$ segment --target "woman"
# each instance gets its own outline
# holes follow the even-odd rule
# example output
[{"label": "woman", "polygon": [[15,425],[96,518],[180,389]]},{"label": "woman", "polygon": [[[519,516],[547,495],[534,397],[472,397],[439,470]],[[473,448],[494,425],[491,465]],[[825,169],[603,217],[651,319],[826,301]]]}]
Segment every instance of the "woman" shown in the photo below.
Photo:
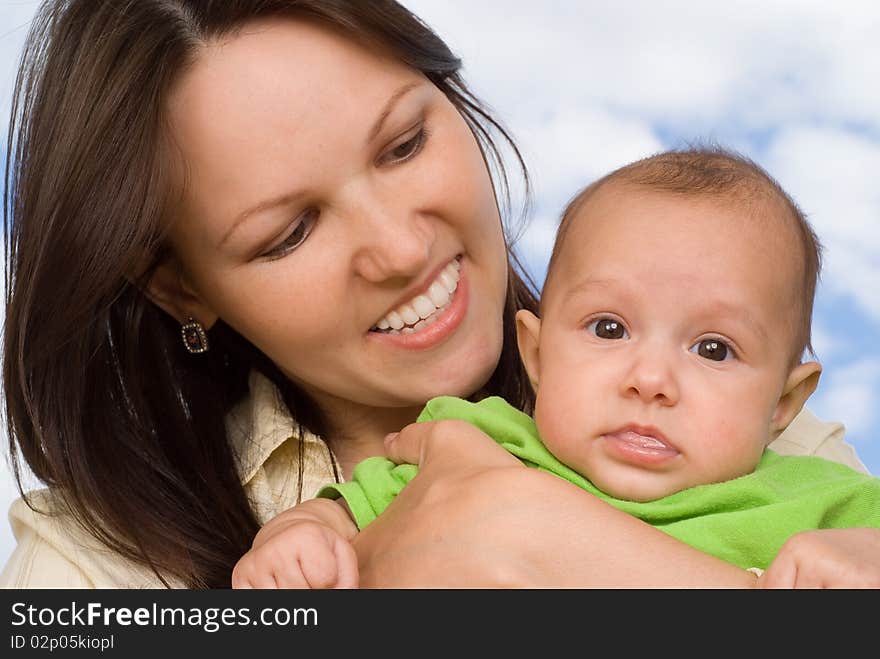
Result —
[{"label": "woman", "polygon": [[[421,405],[433,395],[501,395],[528,412],[532,399],[515,355],[512,314],[537,304],[506,248],[488,162],[497,159],[490,129],[498,127],[458,78],[458,61],[431,31],[395,2],[294,1],[78,0],[48,4],[35,23],[18,86],[11,154],[8,309],[4,349],[4,377],[11,447],[50,488],[12,506],[18,546],[1,579],[9,585],[227,587],[233,564],[247,550],[259,526],[328,480],[345,478],[361,458],[383,452],[382,437],[412,421]],[[465,543],[469,528],[458,501],[492,499],[485,489],[471,488],[458,499],[436,495],[468,474],[448,475],[451,452],[437,459],[430,442],[422,482],[358,543],[367,584],[419,578],[418,567],[389,572],[420,524],[458,524]],[[548,543],[562,523],[602,529],[609,553],[624,545],[638,563],[646,565],[642,530],[578,495],[500,465],[495,481],[548,489],[541,518]],[[746,575],[682,548],[659,533],[645,539],[683,577],[739,584]],[[480,584],[553,581],[537,544],[522,557],[533,573],[507,572],[501,563],[457,567],[456,577]],[[495,455],[470,436],[466,455],[491,470]],[[815,449],[828,433],[819,423],[799,440]],[[498,531],[522,552],[523,540]]]}]

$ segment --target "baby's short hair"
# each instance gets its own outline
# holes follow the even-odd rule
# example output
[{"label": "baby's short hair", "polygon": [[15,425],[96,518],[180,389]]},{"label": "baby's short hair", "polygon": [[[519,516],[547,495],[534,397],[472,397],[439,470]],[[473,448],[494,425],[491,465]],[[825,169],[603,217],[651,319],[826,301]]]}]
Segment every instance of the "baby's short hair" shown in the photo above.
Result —
[{"label": "baby's short hair", "polygon": [[559,225],[544,287],[546,292],[571,220],[599,189],[612,184],[622,184],[647,188],[654,191],[687,197],[708,197],[743,206],[760,205],[775,202],[791,220],[790,226],[797,236],[803,270],[798,291],[792,291],[802,299],[795,327],[792,362],[797,363],[805,353],[814,354],[811,342],[811,324],[814,296],[821,269],[822,246],[804,214],[795,202],[773,177],[752,160],[734,151],[716,146],[664,151],[621,167],[589,185],[576,194],[567,206]]}]

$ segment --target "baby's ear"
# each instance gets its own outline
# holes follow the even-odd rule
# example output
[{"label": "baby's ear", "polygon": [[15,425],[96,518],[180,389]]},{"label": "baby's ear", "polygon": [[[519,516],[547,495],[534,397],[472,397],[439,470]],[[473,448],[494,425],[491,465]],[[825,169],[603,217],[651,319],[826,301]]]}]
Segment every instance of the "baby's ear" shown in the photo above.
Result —
[{"label": "baby's ear", "polygon": [[174,257],[168,257],[155,268],[146,286],[145,293],[150,300],[179,322],[184,323],[189,317],[198,321],[207,329],[213,326],[218,317],[207,305],[188,283],[184,274],[177,261]]},{"label": "baby's ear", "polygon": [[790,372],[771,420],[771,439],[775,439],[791,422],[801,410],[807,400],[817,387],[821,373],[821,366],[818,362],[812,361],[798,364]]},{"label": "baby's ear", "polygon": [[517,341],[520,355],[533,389],[537,392],[540,366],[539,359],[539,343],[541,324],[541,320],[528,310],[520,310],[516,314]]}]

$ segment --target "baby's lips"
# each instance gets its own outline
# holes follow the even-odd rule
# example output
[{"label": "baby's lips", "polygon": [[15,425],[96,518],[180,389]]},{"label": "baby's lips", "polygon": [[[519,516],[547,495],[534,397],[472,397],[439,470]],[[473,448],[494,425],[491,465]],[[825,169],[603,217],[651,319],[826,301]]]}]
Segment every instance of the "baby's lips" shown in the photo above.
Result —
[{"label": "baby's lips", "polygon": [[644,435],[632,430],[625,430],[612,433],[608,436],[612,436],[620,441],[624,441],[648,449],[662,450],[671,448],[667,443],[651,435]]}]

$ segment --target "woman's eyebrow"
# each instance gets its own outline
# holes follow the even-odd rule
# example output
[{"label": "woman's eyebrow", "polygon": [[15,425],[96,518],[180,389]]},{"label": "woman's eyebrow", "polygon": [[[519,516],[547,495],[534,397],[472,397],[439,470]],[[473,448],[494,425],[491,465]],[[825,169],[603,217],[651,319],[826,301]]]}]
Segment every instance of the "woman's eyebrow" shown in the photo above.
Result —
[{"label": "woman's eyebrow", "polygon": [[421,82],[412,82],[398,89],[389,99],[386,103],[376,122],[374,124],[368,134],[367,143],[371,142],[381,131],[385,121],[391,113],[395,106],[402,97],[412,90],[420,86]]},{"label": "woman's eyebrow", "polygon": [[251,216],[281,206],[289,204],[296,198],[296,194],[285,193],[274,198],[263,201],[236,216],[231,226],[222,237],[218,244],[218,248],[223,246],[225,243],[236,230],[240,226]]}]

